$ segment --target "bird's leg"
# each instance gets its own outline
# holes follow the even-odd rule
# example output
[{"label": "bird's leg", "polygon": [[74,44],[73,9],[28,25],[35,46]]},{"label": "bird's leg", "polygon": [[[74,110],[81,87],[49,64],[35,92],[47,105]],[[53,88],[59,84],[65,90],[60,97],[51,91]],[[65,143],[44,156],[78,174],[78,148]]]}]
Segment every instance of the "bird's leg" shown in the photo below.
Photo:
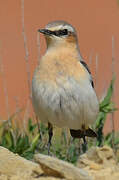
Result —
[{"label": "bird's leg", "polygon": [[83,139],[84,143],[82,145],[82,149],[84,153],[86,152],[87,148],[87,142],[84,134]]},{"label": "bird's leg", "polygon": [[48,132],[49,136],[48,145],[48,156],[50,154],[50,150],[51,142],[53,134],[53,128],[51,124],[49,122],[48,124]]}]

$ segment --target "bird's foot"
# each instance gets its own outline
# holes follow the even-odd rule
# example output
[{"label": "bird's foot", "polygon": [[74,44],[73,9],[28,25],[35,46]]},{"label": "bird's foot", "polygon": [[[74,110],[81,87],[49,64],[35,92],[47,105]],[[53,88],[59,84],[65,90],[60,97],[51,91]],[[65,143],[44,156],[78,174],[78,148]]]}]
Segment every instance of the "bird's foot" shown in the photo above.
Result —
[{"label": "bird's foot", "polygon": [[52,143],[48,142],[48,155],[50,155],[50,150],[51,144]]}]

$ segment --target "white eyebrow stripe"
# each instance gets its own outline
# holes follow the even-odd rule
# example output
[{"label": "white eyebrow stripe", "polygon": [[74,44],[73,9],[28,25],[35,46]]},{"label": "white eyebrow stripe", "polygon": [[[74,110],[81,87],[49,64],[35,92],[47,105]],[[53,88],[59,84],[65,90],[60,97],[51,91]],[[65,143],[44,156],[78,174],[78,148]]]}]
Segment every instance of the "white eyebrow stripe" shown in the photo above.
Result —
[{"label": "white eyebrow stripe", "polygon": [[66,29],[69,31],[74,32],[74,31],[73,27],[72,27],[68,25],[57,25],[59,26],[49,27],[45,26],[47,27],[45,28],[53,31],[56,31]]},{"label": "white eyebrow stripe", "polygon": [[74,31],[73,27],[69,26],[70,25],[66,25],[62,27],[65,29],[68,29],[69,31],[74,32]]}]

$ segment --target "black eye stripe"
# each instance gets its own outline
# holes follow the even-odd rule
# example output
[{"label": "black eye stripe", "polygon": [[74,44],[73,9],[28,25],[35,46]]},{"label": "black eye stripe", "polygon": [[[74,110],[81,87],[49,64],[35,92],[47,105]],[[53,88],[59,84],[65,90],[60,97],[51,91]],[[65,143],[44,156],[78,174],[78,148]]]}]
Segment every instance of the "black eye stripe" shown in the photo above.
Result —
[{"label": "black eye stripe", "polygon": [[68,35],[68,30],[66,29],[62,29],[64,30],[53,31],[53,33],[52,31],[53,35],[58,36],[63,36]]}]

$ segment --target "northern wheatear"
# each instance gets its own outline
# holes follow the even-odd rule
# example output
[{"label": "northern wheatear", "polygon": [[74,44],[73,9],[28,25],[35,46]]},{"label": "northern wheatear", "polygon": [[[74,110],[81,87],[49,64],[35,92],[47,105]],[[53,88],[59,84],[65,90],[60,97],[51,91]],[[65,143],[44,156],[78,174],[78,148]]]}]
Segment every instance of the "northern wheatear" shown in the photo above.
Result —
[{"label": "northern wheatear", "polygon": [[39,64],[35,71],[32,82],[32,98],[34,109],[37,115],[41,121],[48,123],[49,135],[49,143],[48,153],[50,147],[52,135],[53,135],[53,129],[52,125],[55,125],[59,127],[68,127],[70,130],[71,136],[75,138],[83,138],[85,144],[85,136],[96,137],[96,133],[91,129],[89,127],[96,119],[99,109],[98,99],[94,90],[93,82],[91,74],[86,64],[82,59],[79,49],[78,45],[77,34],[75,30],[71,25],[66,22],[62,21],[55,21],[46,25],[45,29],[39,29],[38,31],[44,34],[46,39],[47,47],[46,53],[41,59]]}]

